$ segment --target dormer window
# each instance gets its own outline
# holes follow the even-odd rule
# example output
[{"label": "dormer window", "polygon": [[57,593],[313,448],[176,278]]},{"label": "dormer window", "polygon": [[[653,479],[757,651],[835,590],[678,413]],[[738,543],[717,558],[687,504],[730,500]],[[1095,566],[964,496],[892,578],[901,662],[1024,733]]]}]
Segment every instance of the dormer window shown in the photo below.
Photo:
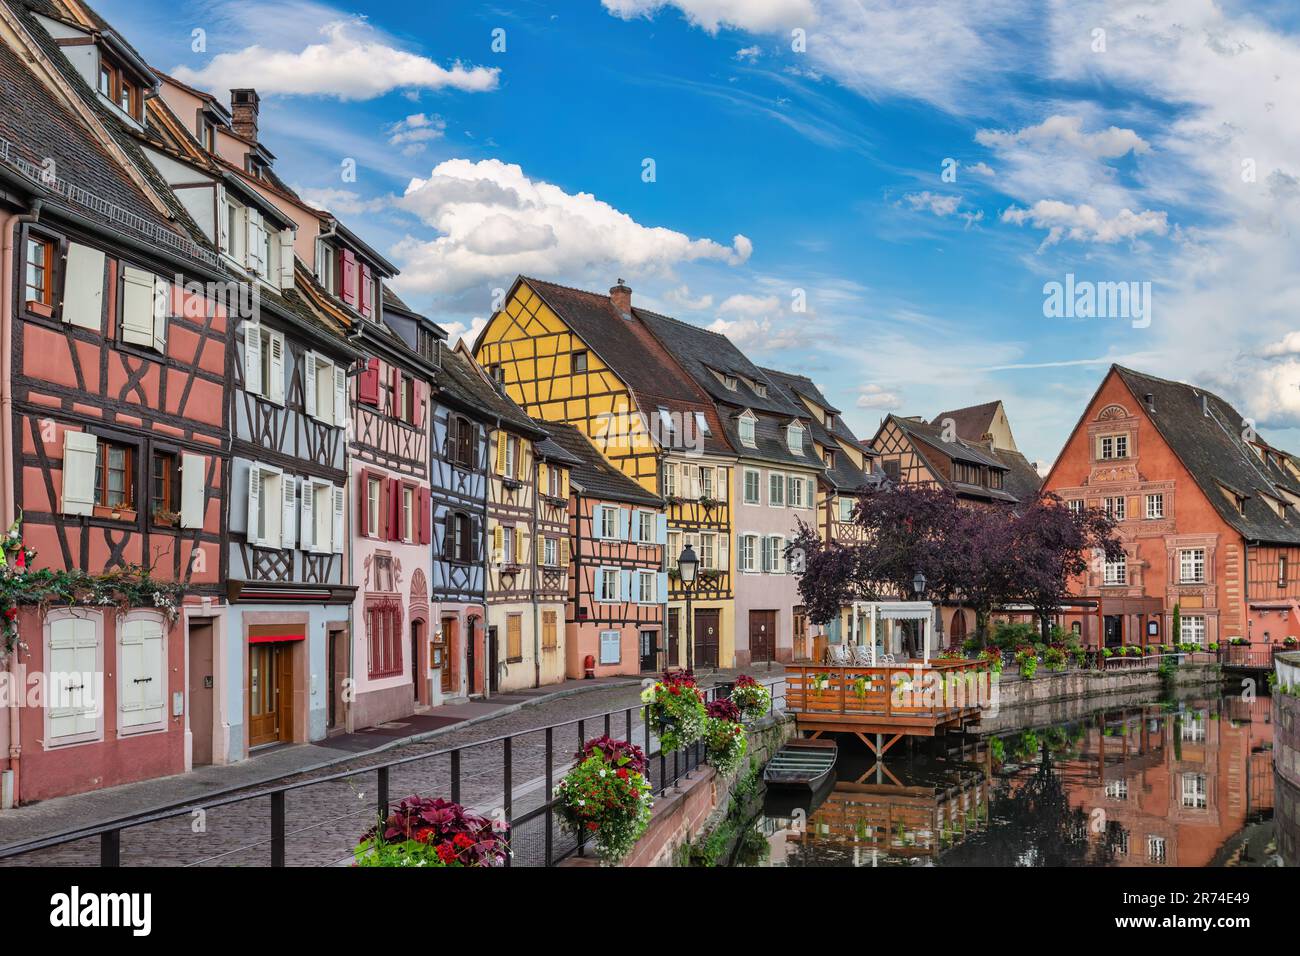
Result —
[{"label": "dormer window", "polygon": [[834,429],[835,419],[834,415],[828,414],[825,420],[825,427],[827,431],[833,433]]},{"label": "dormer window", "polygon": [[129,117],[138,122],[143,122],[143,98],[141,86],[135,80],[129,79],[125,71],[101,49],[99,67],[96,83],[97,92]]},{"label": "dormer window", "polygon": [[767,397],[767,388],[765,384],[757,382],[753,383],[753,390],[755,394],[761,397]]},{"label": "dormer window", "polygon": [[827,448],[824,452],[824,460],[827,467],[832,469],[835,465],[835,452]]},{"label": "dormer window", "polygon": [[786,433],[787,446],[790,452],[795,455],[803,455],[803,443],[804,427],[797,422],[794,422],[787,426]]},{"label": "dormer window", "polygon": [[742,443],[748,447],[756,447],[756,419],[751,415],[747,413],[739,419],[739,436]]}]

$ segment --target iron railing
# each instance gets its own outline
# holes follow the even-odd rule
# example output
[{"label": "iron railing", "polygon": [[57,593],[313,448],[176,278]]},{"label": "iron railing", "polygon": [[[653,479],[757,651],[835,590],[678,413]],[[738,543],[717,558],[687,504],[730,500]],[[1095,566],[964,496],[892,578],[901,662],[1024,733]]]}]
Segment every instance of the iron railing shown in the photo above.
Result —
[{"label": "iron railing", "polygon": [[[552,790],[586,740],[601,733],[633,739],[639,705],[558,723],[261,789],[236,788],[212,796],[0,848],[0,865],[77,865],[122,866],[126,857],[141,865],[290,865],[290,849],[299,850],[295,865],[341,865],[350,862],[363,830],[388,816],[395,795],[441,796],[501,820],[509,826],[511,853],[506,865],[550,866],[586,851],[584,836],[560,829]],[[648,756],[647,774],[655,796],[661,796],[705,763],[702,741],[666,754],[660,750],[647,722],[642,721],[638,742]],[[768,683],[773,698],[768,713],[782,709],[781,679]],[[541,773],[528,782],[517,779],[518,766],[537,765],[539,756]],[[531,736],[540,738],[541,749],[523,746]],[[704,689],[710,701],[725,684]],[[262,819],[265,835],[250,836]],[[225,844],[207,839],[210,833],[225,836]],[[477,786],[477,796],[466,793],[467,785]]]}]

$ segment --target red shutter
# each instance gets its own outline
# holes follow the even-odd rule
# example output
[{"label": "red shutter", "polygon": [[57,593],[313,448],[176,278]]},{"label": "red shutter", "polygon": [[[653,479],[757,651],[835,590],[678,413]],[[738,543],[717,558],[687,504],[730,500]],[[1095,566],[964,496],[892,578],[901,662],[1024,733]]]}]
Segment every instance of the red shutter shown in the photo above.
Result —
[{"label": "red shutter", "polygon": [[343,301],[350,305],[357,306],[357,264],[354,253],[348,249],[342,249],[340,255],[341,297]]},{"label": "red shutter", "polygon": [[360,264],[360,312],[367,317],[371,317],[373,310],[372,294],[373,284],[373,277],[369,266],[365,264]]},{"label": "red shutter", "polygon": [[374,406],[379,406],[379,360],[373,357],[368,360],[366,369],[362,373],[359,379],[358,390],[359,401]]},{"label": "red shutter", "polygon": [[391,540],[390,530],[391,512],[391,506],[390,481],[386,478],[379,476],[379,492],[380,514],[377,521],[378,537],[382,540]]},{"label": "red shutter", "polygon": [[361,536],[368,536],[368,500],[369,472],[363,469],[359,474],[358,484],[359,496],[359,528]]},{"label": "red shutter", "polygon": [[419,538],[421,544],[431,544],[432,536],[431,497],[429,488],[421,488],[418,495],[419,505],[419,523],[420,527]]},{"label": "red shutter", "polygon": [[402,482],[398,479],[391,479],[390,502],[391,508],[389,540],[398,541],[402,540],[402,536],[404,529],[402,518],[402,508],[403,496]]},{"label": "red shutter", "polygon": [[417,427],[423,426],[424,412],[424,408],[422,398],[422,390],[418,387],[417,380],[413,378],[411,381],[412,397],[412,410],[413,410],[412,423]]},{"label": "red shutter", "polygon": [[400,401],[400,391],[401,373],[394,365],[390,369],[390,402],[389,411],[392,415],[400,420],[404,418],[404,410],[401,406]]}]

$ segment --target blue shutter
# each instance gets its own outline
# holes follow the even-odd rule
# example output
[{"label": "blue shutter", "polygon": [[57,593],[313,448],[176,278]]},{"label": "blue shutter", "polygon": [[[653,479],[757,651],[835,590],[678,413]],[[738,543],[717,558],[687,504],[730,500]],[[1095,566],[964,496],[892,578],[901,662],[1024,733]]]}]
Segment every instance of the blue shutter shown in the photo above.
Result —
[{"label": "blue shutter", "polygon": [[630,523],[628,510],[623,508],[618,508],[618,538],[621,540],[628,540]]},{"label": "blue shutter", "polygon": [[632,600],[633,589],[632,589],[634,573],[631,570],[623,569],[619,571],[620,581],[621,601],[628,602]]},{"label": "blue shutter", "polygon": [[603,538],[603,520],[604,506],[598,505],[593,508],[593,537],[598,538]]},{"label": "blue shutter", "polygon": [[666,571],[657,573],[657,581],[655,599],[658,603],[666,600],[668,589],[668,575]]},{"label": "blue shutter", "polygon": [[667,541],[667,517],[664,513],[657,515],[657,533],[656,544],[666,545]]}]

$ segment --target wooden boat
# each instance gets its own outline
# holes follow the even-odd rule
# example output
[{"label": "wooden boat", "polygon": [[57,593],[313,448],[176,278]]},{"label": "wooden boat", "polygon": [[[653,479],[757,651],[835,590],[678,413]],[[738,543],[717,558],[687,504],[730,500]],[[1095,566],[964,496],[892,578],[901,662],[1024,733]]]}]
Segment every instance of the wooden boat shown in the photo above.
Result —
[{"label": "wooden boat", "polygon": [[837,745],[834,741],[819,739],[796,739],[788,742],[773,756],[764,769],[763,778],[768,789],[794,789],[815,791],[833,776],[837,755]]}]

